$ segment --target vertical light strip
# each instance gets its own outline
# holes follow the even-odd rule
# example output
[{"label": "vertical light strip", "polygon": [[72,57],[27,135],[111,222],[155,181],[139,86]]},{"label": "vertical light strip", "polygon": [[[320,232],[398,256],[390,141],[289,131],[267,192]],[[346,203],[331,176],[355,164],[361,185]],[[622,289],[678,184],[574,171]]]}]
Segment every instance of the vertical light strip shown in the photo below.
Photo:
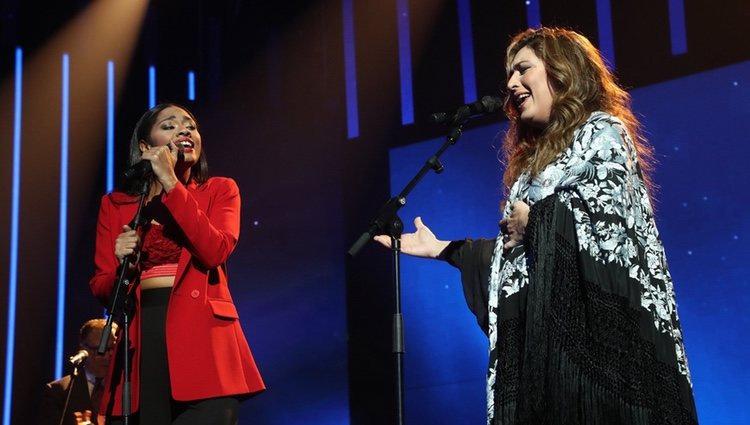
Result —
[{"label": "vertical light strip", "polygon": [[671,46],[672,54],[675,55],[679,55],[687,53],[687,43],[686,28],[684,4],[684,0],[669,0],[668,5],[669,11]]},{"label": "vertical light strip", "polygon": [[149,82],[149,91],[148,93],[149,109],[156,105],[156,70],[154,66],[149,66],[148,72]]},{"label": "vertical light strip", "polygon": [[611,9],[610,0],[596,0],[596,8],[599,39],[599,49],[609,69],[611,70],[615,68],[615,60]]},{"label": "vertical light strip", "polygon": [[527,24],[529,28],[537,28],[541,27],[541,21],[540,0],[526,0],[525,5],[526,3],[527,19]]},{"label": "vertical light strip", "polygon": [[464,99],[465,103],[474,103],[477,99],[476,79],[475,72],[473,42],[473,35],[471,19],[471,15],[470,0],[458,0],[458,6],[459,28],[461,49],[462,69],[462,73],[464,89]]},{"label": "vertical light strip", "polygon": [[411,58],[408,0],[397,0],[397,18],[398,36],[399,54],[400,72],[401,94],[402,125],[414,124],[414,113]]},{"label": "vertical light strip", "polygon": [[114,190],[114,100],[114,81],[115,73],[114,62],[110,60],[107,64],[107,110],[106,114],[107,118],[106,131],[106,192],[109,193]]},{"label": "vertical light strip", "polygon": [[187,77],[188,75],[188,100],[193,101],[195,101],[195,75],[194,71],[189,71]]},{"label": "vertical light strip", "polygon": [[9,277],[8,285],[9,289],[6,350],[3,414],[3,425],[10,425],[12,402],[12,390],[14,363],[15,330],[17,287],[18,245],[19,217],[20,182],[21,150],[21,108],[23,57],[22,49],[18,47],[15,53],[15,80],[13,136],[13,154],[11,214]]},{"label": "vertical light strip", "polygon": [[66,276],[67,217],[68,183],[69,143],[69,54],[63,54],[62,59],[61,137],[60,164],[60,194],[59,227],[58,266],[57,322],[56,333],[55,368],[55,379],[60,379],[62,376],[63,338],[65,310]]},{"label": "vertical light strip", "polygon": [[347,133],[349,139],[359,137],[358,107],[355,46],[354,33],[354,21],[352,0],[342,0],[343,37],[344,41],[345,89],[347,112]]}]

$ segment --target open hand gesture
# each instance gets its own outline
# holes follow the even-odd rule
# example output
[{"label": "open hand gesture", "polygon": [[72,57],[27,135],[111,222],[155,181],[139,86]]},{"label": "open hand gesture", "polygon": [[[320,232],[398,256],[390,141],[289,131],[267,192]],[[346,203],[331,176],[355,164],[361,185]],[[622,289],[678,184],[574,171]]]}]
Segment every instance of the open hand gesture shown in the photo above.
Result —
[{"label": "open hand gesture", "polygon": [[[404,233],[401,237],[401,252],[409,255],[426,258],[437,258],[440,253],[446,248],[450,241],[444,241],[438,240],[431,230],[422,222],[421,217],[416,217],[413,222],[417,230],[413,233]],[[389,248],[391,247],[391,240],[390,236],[384,235],[378,235],[373,238],[383,245]]]}]

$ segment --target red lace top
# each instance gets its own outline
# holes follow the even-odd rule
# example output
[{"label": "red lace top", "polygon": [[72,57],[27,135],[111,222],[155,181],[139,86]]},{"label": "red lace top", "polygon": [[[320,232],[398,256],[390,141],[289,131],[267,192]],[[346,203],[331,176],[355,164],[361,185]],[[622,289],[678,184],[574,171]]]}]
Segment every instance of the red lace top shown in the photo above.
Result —
[{"label": "red lace top", "polygon": [[141,270],[141,279],[159,276],[172,276],[176,275],[177,266],[180,256],[182,247],[164,232],[164,227],[160,224],[152,223],[145,233],[142,247],[140,260]]}]

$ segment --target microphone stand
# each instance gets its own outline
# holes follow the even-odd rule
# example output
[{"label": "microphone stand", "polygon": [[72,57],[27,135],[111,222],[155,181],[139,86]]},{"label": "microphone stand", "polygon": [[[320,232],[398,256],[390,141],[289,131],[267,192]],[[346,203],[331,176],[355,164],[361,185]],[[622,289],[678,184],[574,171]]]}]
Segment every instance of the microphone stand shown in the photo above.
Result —
[{"label": "microphone stand", "polygon": [[349,257],[354,257],[368,241],[377,235],[386,234],[390,236],[393,258],[394,311],[392,323],[392,351],[395,357],[397,406],[397,425],[404,425],[404,394],[403,371],[403,357],[405,352],[404,335],[404,325],[401,307],[400,257],[401,249],[401,243],[400,239],[403,229],[403,223],[397,214],[398,210],[405,205],[407,196],[419,182],[430,170],[434,170],[436,174],[440,174],[444,168],[439,158],[450,146],[455,144],[462,134],[463,125],[471,118],[467,115],[455,121],[445,142],[435,154],[427,160],[423,166],[400,193],[386,202],[368,228],[351,247],[348,252]]},{"label": "microphone stand", "polygon": [[63,425],[65,421],[66,415],[68,411],[70,401],[79,373],[79,367],[82,363],[78,364],[75,364],[73,371],[71,374],[71,380],[66,392],[66,397],[65,401],[58,424]]},{"label": "microphone stand", "polygon": [[[110,304],[109,312],[97,352],[101,356],[107,351],[109,337],[110,339],[113,318],[118,317],[125,340],[120,343],[123,362],[122,407],[122,425],[129,425],[131,410],[130,364],[129,333],[130,316],[129,312],[131,308],[129,290],[130,282],[126,275],[135,261],[135,253],[125,257],[119,269],[117,279],[114,286],[114,292]],[[141,224],[141,214],[147,193],[150,187],[151,179],[146,175],[140,193],[139,204],[135,215],[128,227],[136,231]]]}]

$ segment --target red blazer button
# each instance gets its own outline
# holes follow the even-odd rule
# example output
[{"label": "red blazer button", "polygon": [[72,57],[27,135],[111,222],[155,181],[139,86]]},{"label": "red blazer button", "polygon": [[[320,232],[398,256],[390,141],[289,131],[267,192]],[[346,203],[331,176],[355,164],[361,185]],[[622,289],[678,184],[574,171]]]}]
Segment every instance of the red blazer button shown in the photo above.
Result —
[{"label": "red blazer button", "polygon": [[194,298],[198,298],[199,294],[200,296],[200,291],[196,289],[191,292],[191,297]]}]

